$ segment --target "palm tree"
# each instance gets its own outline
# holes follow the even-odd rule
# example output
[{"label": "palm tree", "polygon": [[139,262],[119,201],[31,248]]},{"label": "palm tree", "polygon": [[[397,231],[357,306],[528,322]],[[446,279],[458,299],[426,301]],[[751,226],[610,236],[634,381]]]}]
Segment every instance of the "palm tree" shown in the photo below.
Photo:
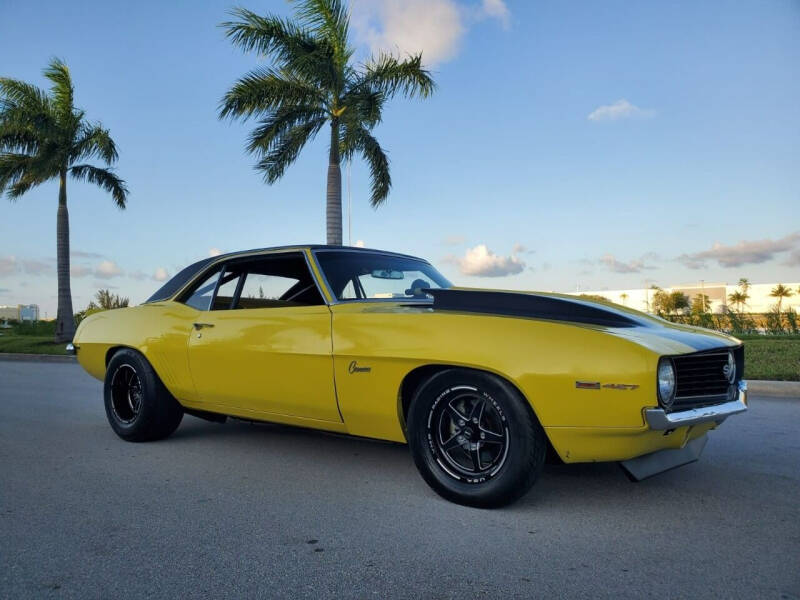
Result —
[{"label": "palm tree", "polygon": [[741,299],[740,312],[742,307],[747,305],[747,301],[749,298],[749,290],[751,286],[748,278],[740,278],[738,284],[741,290]]},{"label": "palm tree", "polygon": [[742,291],[737,290],[728,295],[728,301],[737,306],[738,311],[741,312],[742,305],[744,304],[747,298],[747,294]]},{"label": "palm tree", "polygon": [[628,298],[628,294],[626,293],[622,293],[620,296],[620,298],[622,302],[623,305],[626,305],[626,302]]},{"label": "palm tree", "polygon": [[129,307],[129,298],[120,296],[116,294],[112,294],[109,289],[100,289],[95,296],[95,301],[90,302],[88,309],[98,308],[104,310],[106,310]]},{"label": "palm tree", "polygon": [[371,205],[376,208],[386,200],[391,186],[388,157],[370,131],[380,122],[385,101],[399,93],[407,97],[428,97],[436,87],[428,71],[423,68],[421,53],[402,60],[389,54],[380,54],[357,66],[352,61],[354,50],[349,44],[349,15],[342,0],[295,0],[296,20],[286,20],[274,15],[261,16],[240,7],[230,13],[237,19],[223,24],[228,38],[243,51],[253,51],[272,60],[272,66],[256,69],[237,81],[224,97],[220,105],[219,118],[241,118],[260,117],[259,125],[250,133],[247,150],[258,157],[256,168],[263,172],[266,183],[275,183],[295,160],[304,146],[313,139],[326,123],[330,123],[330,136],[326,202],[327,243],[338,245],[342,244],[341,159],[360,154],[369,166],[371,178]]},{"label": "palm tree", "polygon": [[787,298],[793,296],[793,291],[789,288],[782,284],[778,284],[771,290],[770,295],[772,297],[777,298],[777,306],[779,314],[781,311],[782,302],[783,298]]},{"label": "palm tree", "polygon": [[14,201],[32,188],[50,180],[59,179],[59,191],[57,221],[57,257],[58,303],[55,340],[59,342],[71,340],[75,331],[70,284],[69,229],[67,203],[67,176],[98,185],[111,194],[118,208],[125,208],[128,192],[124,182],[111,169],[98,167],[82,162],[97,157],[108,166],[118,159],[116,147],[108,131],[99,123],[91,123],[85,120],[85,112],[74,107],[74,91],[69,70],[61,60],[53,59],[44,71],[44,76],[52,82],[50,93],[22,81],[0,77],[0,196],[5,192],[10,200]]}]

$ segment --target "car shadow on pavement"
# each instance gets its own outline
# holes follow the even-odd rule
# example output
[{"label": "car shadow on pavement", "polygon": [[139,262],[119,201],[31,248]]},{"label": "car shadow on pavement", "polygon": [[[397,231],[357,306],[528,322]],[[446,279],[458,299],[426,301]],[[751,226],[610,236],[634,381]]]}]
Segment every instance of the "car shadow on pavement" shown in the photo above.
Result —
[{"label": "car shadow on pavement", "polygon": [[[405,486],[407,494],[439,499],[423,482],[417,473],[407,447],[402,444],[276,424],[230,419],[223,425],[187,417],[174,435],[164,442],[182,446],[192,446],[195,454],[200,446],[217,460],[226,460],[235,465],[238,460],[260,455],[265,463],[278,454],[282,461],[291,463],[299,479],[310,481],[322,474],[337,470],[344,476],[369,480],[377,488]],[[610,503],[621,502],[640,487],[649,488],[651,483],[634,484],[630,482],[616,463],[583,463],[568,465],[546,465],[535,487],[513,507],[520,510],[538,510],[556,503],[563,508],[564,502],[585,504],[587,495]]]}]

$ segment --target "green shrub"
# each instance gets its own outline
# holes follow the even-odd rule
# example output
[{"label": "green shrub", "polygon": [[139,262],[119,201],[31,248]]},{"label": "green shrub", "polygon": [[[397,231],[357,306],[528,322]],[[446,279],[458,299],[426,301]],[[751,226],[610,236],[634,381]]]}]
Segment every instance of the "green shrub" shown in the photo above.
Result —
[{"label": "green shrub", "polygon": [[15,334],[20,335],[40,336],[51,335],[55,336],[55,321],[22,321],[13,326],[13,330]]}]

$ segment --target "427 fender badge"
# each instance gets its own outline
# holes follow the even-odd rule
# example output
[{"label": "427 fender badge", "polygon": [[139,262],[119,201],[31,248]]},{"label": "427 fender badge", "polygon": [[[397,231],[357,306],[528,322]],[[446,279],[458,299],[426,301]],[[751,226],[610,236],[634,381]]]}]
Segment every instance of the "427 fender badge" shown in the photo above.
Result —
[{"label": "427 fender badge", "polygon": [[367,373],[371,372],[371,367],[358,366],[358,362],[354,360],[349,363],[348,370],[349,374],[362,373]]}]

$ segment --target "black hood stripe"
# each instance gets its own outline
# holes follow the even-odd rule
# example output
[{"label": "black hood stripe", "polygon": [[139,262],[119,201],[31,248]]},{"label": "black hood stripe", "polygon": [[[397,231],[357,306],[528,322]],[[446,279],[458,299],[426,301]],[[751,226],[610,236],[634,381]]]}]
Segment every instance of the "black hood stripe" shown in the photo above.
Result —
[{"label": "black hood stripe", "polygon": [[571,300],[525,293],[503,292],[455,289],[431,289],[426,291],[434,296],[433,310],[448,310],[510,316],[524,317],[598,325],[610,327],[633,327],[646,324],[646,321],[638,319],[621,311],[576,300]]},{"label": "black hood stripe", "polygon": [[578,298],[570,299],[526,293],[473,290],[453,288],[454,289],[430,289],[425,291],[434,296],[433,309],[496,315],[532,318],[612,327],[656,329],[659,336],[682,344],[696,351],[703,351],[735,346],[733,343],[702,331],[687,331],[671,327],[667,323],[661,324],[659,319],[628,313],[610,306],[605,306],[584,301]]}]

